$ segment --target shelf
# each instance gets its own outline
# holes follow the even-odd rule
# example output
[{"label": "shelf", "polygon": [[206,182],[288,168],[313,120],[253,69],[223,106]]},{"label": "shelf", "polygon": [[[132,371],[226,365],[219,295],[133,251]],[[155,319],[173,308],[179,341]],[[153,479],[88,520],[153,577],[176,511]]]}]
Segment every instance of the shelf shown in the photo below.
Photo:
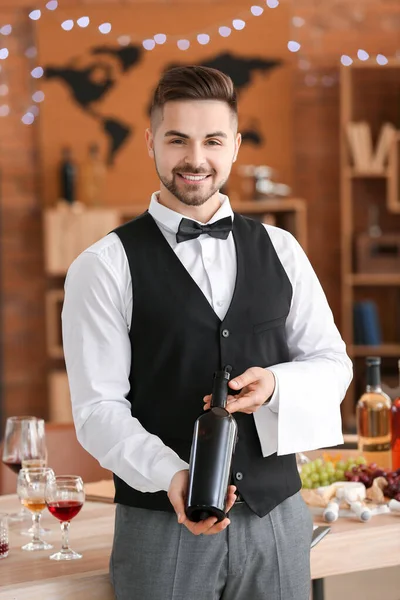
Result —
[{"label": "shelf", "polygon": [[382,344],[384,345],[368,346],[358,345],[348,346],[347,349],[350,356],[360,357],[371,356],[399,357],[400,357],[400,344]]},{"label": "shelf", "polygon": [[389,171],[386,169],[382,171],[362,171],[356,170],[352,168],[348,168],[346,171],[346,176],[351,179],[358,178],[379,178],[386,179],[389,175]]},{"label": "shelf", "polygon": [[400,285],[400,274],[395,273],[373,274],[367,274],[361,273],[359,274],[353,274],[349,275],[346,279],[346,283],[349,285],[358,286],[395,286]]}]

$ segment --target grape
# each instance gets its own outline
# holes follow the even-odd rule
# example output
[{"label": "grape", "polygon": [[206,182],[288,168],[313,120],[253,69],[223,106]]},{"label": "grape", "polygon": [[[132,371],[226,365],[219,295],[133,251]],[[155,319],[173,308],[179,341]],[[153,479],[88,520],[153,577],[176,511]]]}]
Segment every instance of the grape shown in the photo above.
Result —
[{"label": "grape", "polygon": [[310,476],[311,481],[315,483],[319,481],[319,477],[318,473],[313,472]]},{"label": "grape", "polygon": [[344,472],[346,469],[346,462],[341,460],[339,460],[336,464],[336,470],[339,470]]},{"label": "grape", "polygon": [[355,460],[356,464],[361,465],[366,465],[367,463],[366,458],[362,456],[358,456]]},{"label": "grape", "polygon": [[320,458],[316,459],[314,460],[316,461],[313,461],[316,467],[320,467],[324,465],[324,461]]}]

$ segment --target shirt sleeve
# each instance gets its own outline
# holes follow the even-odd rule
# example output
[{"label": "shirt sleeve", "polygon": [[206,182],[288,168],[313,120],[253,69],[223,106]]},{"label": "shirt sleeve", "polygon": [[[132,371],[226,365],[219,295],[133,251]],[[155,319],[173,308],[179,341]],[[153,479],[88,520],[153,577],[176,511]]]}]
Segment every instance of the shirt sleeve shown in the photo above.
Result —
[{"label": "shirt sleeve", "polygon": [[253,413],[264,457],[276,451],[280,455],[337,445],[343,442],[340,406],[352,378],[352,364],[346,352],[345,345],[335,324],[331,310],[319,281],[305,253],[292,235],[280,229],[267,226],[272,241],[283,266],[292,284],[293,292],[290,310],[286,323],[286,331],[290,362],[274,365],[268,368],[275,374],[276,388],[270,402]]},{"label": "shirt sleeve", "polygon": [[71,396],[73,417],[79,443],[105,467],[117,475],[132,487],[142,492],[168,491],[173,474],[189,467],[172,449],[164,445],[160,438],[146,431],[139,421],[131,416],[131,404],[126,398],[130,388],[129,379],[131,359],[131,348],[124,304],[124,290],[113,267],[99,254],[87,251],[77,258],[68,271],[65,286],[65,298],[62,313],[63,346]]}]

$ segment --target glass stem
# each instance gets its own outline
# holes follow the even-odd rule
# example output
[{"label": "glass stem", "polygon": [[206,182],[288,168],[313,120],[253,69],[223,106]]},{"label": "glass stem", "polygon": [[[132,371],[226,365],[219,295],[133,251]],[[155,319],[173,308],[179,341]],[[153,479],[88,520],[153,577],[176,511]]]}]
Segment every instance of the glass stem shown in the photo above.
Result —
[{"label": "glass stem", "polygon": [[40,523],[41,513],[33,513],[32,517],[33,525],[33,535],[32,542],[39,542],[40,540],[40,534],[39,536],[40,530]]},{"label": "glass stem", "polygon": [[69,545],[69,530],[70,522],[66,521],[65,522],[61,522],[62,540],[62,552],[65,552],[70,550]]}]

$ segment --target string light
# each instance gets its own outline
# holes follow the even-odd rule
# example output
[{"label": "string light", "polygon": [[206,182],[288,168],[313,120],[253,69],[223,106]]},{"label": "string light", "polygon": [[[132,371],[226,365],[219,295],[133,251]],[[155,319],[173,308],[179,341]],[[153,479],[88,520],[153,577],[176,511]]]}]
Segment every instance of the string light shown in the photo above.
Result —
[{"label": "string light", "polygon": [[197,36],[197,40],[200,45],[205,45],[209,43],[210,41],[210,36],[207,34],[200,34]]},{"label": "string light", "polygon": [[28,58],[35,58],[37,55],[37,51],[36,47],[32,46],[25,51],[25,56]]},{"label": "string light", "polygon": [[177,45],[180,50],[185,51],[189,49],[190,45],[190,41],[186,39],[180,39],[182,40],[178,40]]},{"label": "string light", "polygon": [[123,46],[127,46],[130,44],[131,40],[130,36],[126,35],[120,35],[117,40],[120,45]]},{"label": "string light", "polygon": [[45,95],[43,91],[36,91],[32,96],[32,100],[35,102],[39,103],[43,101],[45,97]]},{"label": "string light", "polygon": [[255,16],[261,16],[264,11],[264,10],[261,6],[253,5],[250,10],[254,17]]},{"label": "string light", "polygon": [[357,53],[359,60],[364,61],[368,60],[369,56],[369,55],[365,50],[361,49],[359,49]]},{"label": "string light", "polygon": [[353,62],[353,61],[350,56],[346,55],[342,55],[340,61],[341,59],[341,63],[345,66],[350,66]]},{"label": "string light", "polygon": [[234,28],[235,29],[239,31],[244,29],[246,25],[245,21],[244,21],[241,19],[234,19],[232,23],[232,24]]},{"label": "string light", "polygon": [[33,113],[29,111],[25,113],[21,119],[22,122],[27,125],[31,125],[34,121],[35,117]]},{"label": "string light", "polygon": [[35,21],[40,19],[41,15],[41,11],[39,10],[34,10],[29,13],[29,17],[30,19]]},{"label": "string light", "polygon": [[0,34],[4,35],[5,36],[10,35],[12,31],[12,26],[9,24],[5,25],[0,28]]},{"label": "string light", "polygon": [[378,54],[376,57],[376,62],[380,65],[384,65],[388,64],[389,60],[388,62],[388,58],[381,54]]},{"label": "string light", "polygon": [[70,20],[66,20],[61,23],[61,27],[66,31],[71,31],[74,25],[74,24],[73,20],[69,19]]},{"label": "string light", "polygon": [[101,24],[98,29],[103,34],[109,34],[112,28],[111,23],[106,22],[106,23]]},{"label": "string light", "polygon": [[77,25],[82,28],[86,28],[89,25],[90,21],[89,17],[87,16],[82,16],[84,17],[80,17],[77,21]]},{"label": "string light", "polygon": [[230,28],[226,26],[223,26],[219,28],[219,34],[223,37],[227,37],[231,34],[231,30]]},{"label": "string light", "polygon": [[166,42],[167,38],[167,36],[166,35],[161,33],[162,34],[156,34],[154,35],[154,39],[157,44],[162,45]]},{"label": "string light", "polygon": [[301,46],[298,42],[294,41],[289,41],[287,45],[289,51],[293,52],[297,52],[299,51]]},{"label": "string light", "polygon": [[[174,42],[181,52],[189,50],[194,39],[202,46],[209,44],[212,36],[208,33],[192,33],[183,39],[176,36],[168,36],[163,33],[158,33],[141,41],[142,46],[149,51],[153,50],[157,45],[162,46],[168,41]],[[233,29],[237,31],[243,30],[247,23],[244,18],[237,18],[231,20],[231,26],[223,25],[214,28],[222,38],[228,38],[231,34]],[[336,78],[326,75],[319,78],[309,73],[305,78],[306,84],[310,86],[316,85],[320,81],[322,85],[328,87],[334,85]],[[22,118],[22,122],[26,124],[32,124],[39,112],[38,106],[34,105],[27,110]],[[132,43],[138,42],[137,38],[133,40],[130,35],[118,35],[117,41],[120,46],[127,46]],[[291,18],[292,27],[301,28],[307,23],[304,18],[296,15]],[[112,31],[112,23],[106,22],[98,25],[98,31],[105,36]],[[255,17],[261,16],[265,11],[264,7],[257,4],[250,7],[250,14]],[[76,20],[76,25],[82,29],[87,28],[91,22],[89,16],[83,16]],[[301,43],[292,39],[287,44],[288,50],[295,53],[301,49]],[[61,28],[66,31],[72,30],[75,23],[71,18],[61,22]],[[29,18],[34,21],[38,21],[43,16],[40,9],[34,9],[29,14]],[[299,59],[298,68],[305,71],[310,69],[310,62],[304,58]],[[45,96],[42,91],[36,91],[32,96],[32,100],[37,103],[43,102]],[[45,73],[41,67],[36,67],[31,72],[32,78],[39,79]],[[36,47],[32,46],[25,51],[25,56],[31,59],[36,58],[37,52]],[[58,0],[49,0],[45,5],[47,10],[54,11],[58,8]],[[11,34],[13,30],[11,24],[0,27],[0,34],[6,36]],[[358,60],[367,61],[370,57],[367,51],[359,49],[357,53]],[[386,56],[379,53],[376,57],[376,63],[383,66],[389,62]],[[277,8],[280,4],[279,0],[265,0],[266,6],[271,9]],[[342,55],[340,59],[341,64],[349,66],[354,62],[350,56]],[[0,116],[7,116],[10,111],[9,106],[5,104],[0,107]],[[0,60],[5,60],[9,55],[8,48],[0,48]],[[2,83],[0,87],[0,97],[8,94],[8,86]],[[395,56],[400,60],[400,50]],[[292,37],[297,37],[294,33]]]},{"label": "string light", "polygon": [[147,39],[142,42],[143,47],[147,50],[153,50],[156,44],[154,40],[155,39]]},{"label": "string light", "polygon": [[42,67],[35,67],[31,72],[32,77],[36,79],[38,79],[42,77],[44,73],[44,71]]}]

